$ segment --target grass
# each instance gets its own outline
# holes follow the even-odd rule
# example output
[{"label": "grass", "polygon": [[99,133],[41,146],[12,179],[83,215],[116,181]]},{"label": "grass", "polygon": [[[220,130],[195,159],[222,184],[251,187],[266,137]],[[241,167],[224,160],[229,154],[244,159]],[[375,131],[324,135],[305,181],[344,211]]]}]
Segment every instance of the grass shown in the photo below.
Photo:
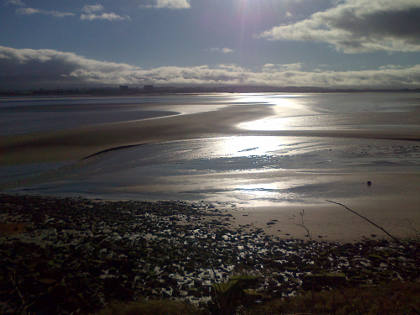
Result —
[{"label": "grass", "polygon": [[[158,315],[221,314],[255,315],[286,314],[360,314],[408,314],[420,314],[420,282],[392,282],[374,286],[356,287],[317,292],[309,291],[294,297],[272,300],[259,305],[250,305],[243,300],[244,294],[238,299],[237,294],[232,294],[232,290],[237,293],[243,290],[243,286],[237,283],[248,282],[245,278],[238,277],[235,279],[231,279],[220,287],[216,298],[220,299],[216,309],[200,310],[187,303],[168,300],[143,300],[127,304],[119,303],[113,303],[96,315],[143,315],[154,314]],[[239,304],[244,306],[238,308]],[[239,300],[243,303],[238,304]]]},{"label": "grass", "polygon": [[96,314],[99,315],[157,315],[189,315],[202,314],[202,311],[189,304],[182,302],[167,300],[141,300],[136,302],[126,303],[113,303],[103,310]]},{"label": "grass", "polygon": [[256,314],[360,314],[420,314],[420,283],[412,282],[413,283],[392,282],[376,286],[357,288],[353,288],[337,289],[329,291],[313,292],[307,292],[302,295],[290,298],[273,300],[262,305],[253,307],[243,311],[241,315]]},{"label": "grass", "polygon": [[212,304],[209,311],[213,314],[224,315],[233,314],[238,306],[241,305],[247,304],[247,302],[253,302],[252,299],[259,297],[252,290],[253,286],[259,281],[259,277],[251,275],[237,275],[230,278],[227,282],[214,284],[213,289]]}]

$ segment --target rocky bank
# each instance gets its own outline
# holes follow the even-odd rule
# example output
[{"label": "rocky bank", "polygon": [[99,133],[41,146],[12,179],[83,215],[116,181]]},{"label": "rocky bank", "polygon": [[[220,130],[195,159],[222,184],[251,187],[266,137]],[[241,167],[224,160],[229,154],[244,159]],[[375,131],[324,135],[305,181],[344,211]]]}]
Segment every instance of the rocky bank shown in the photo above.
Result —
[{"label": "rocky bank", "polygon": [[321,241],[286,240],[266,235],[263,230],[250,227],[233,228],[230,223],[233,219],[227,211],[207,203],[110,201],[32,196],[0,195],[0,221],[3,230],[0,236],[0,257],[2,264],[0,275],[0,314],[12,314],[23,312],[37,312],[47,314],[74,314],[94,312],[102,308],[111,301],[132,301],[140,297],[178,299],[187,301],[205,309],[211,309],[214,284],[224,282],[234,275],[243,274],[254,275],[257,281],[253,286],[253,302],[257,303],[265,299],[295,295],[301,290],[310,290],[340,286],[373,284],[396,279],[413,281],[419,278],[419,243],[415,240],[393,243],[386,240],[367,240],[358,243],[344,244]]}]

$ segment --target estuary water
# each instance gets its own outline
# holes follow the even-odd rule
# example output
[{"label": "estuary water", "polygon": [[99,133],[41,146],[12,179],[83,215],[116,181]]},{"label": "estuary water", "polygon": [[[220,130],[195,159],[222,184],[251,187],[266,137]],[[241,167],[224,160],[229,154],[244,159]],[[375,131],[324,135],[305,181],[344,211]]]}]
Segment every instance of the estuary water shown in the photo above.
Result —
[{"label": "estuary water", "polygon": [[[106,145],[77,158],[36,158],[32,161],[0,164],[0,188],[6,192],[116,199],[157,200],[201,200],[249,206],[283,204],[294,205],[323,203],[327,199],[343,200],[371,198],[382,199],[416,195],[420,186],[420,93],[331,93],[313,94],[252,93],[248,94],[172,95],[160,96],[120,97],[8,98],[0,99],[0,138],[15,145],[4,146],[2,150],[19,150],[18,137],[30,135],[33,143],[39,139],[56,139],[42,144],[49,155],[56,149],[48,150],[48,143],[56,145],[60,141],[53,137],[58,134],[86,129]],[[112,128],[112,134],[126,135],[131,141],[108,142],[100,137],[107,128]],[[70,147],[77,147],[79,139],[75,137],[74,143],[64,143]],[[250,112],[244,119],[238,119],[245,111]]]}]

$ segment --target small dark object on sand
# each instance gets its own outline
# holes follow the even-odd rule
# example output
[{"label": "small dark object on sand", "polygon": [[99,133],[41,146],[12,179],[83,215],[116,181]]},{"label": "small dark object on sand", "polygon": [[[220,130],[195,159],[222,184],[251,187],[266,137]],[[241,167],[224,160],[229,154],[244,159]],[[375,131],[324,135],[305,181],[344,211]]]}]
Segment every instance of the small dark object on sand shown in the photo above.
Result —
[{"label": "small dark object on sand", "polygon": [[369,187],[373,184],[372,183],[371,181],[367,181],[366,185],[367,183],[367,187],[368,185]]}]

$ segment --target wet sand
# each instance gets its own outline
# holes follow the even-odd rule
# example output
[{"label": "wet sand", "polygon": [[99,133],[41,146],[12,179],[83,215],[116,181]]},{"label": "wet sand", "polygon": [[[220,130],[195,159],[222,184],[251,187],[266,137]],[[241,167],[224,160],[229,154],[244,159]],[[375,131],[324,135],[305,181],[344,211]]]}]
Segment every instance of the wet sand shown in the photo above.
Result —
[{"label": "wet sand", "polygon": [[[268,234],[286,238],[290,237],[304,239],[309,239],[306,229],[302,225],[302,218],[301,214],[303,209],[303,223],[310,232],[312,240],[324,240],[346,242],[360,241],[365,238],[374,239],[391,239],[385,233],[365,220],[352,213],[341,206],[320,199],[319,203],[312,203],[294,205],[290,204],[282,204],[274,206],[243,207],[230,212],[235,217],[235,227],[251,225],[247,228],[262,228]],[[339,202],[376,223],[392,235],[398,238],[414,238],[419,237],[420,229],[420,197],[418,193],[420,185],[420,174],[350,174],[341,180],[348,180],[365,185],[365,196],[354,198],[331,198],[332,201]],[[372,181],[372,186],[366,186],[367,177]],[[380,194],[376,192],[382,190]]]},{"label": "wet sand", "polygon": [[[250,207],[229,212],[235,217],[234,226],[238,227],[250,224],[247,228],[262,228],[267,234],[277,236],[285,239],[290,238],[304,239],[309,240],[306,230],[300,224],[302,223],[300,213],[304,208],[304,224],[310,232],[312,240],[321,240],[345,242],[352,242],[366,239],[386,239],[391,240],[386,234],[361,218],[349,212],[339,205],[326,204],[314,205],[263,207]],[[352,209],[369,218],[397,238],[413,238],[418,237],[418,228],[420,224],[420,216],[418,206],[412,202],[419,202],[415,200],[402,201],[396,200],[369,200],[368,202],[351,200],[345,201],[339,200]],[[403,207],[402,211],[397,210]]]},{"label": "wet sand", "polygon": [[[232,106],[215,111],[188,115],[183,115],[153,119],[98,125],[66,131],[61,131],[50,133],[42,133],[27,135],[5,136],[0,137],[0,165],[9,165],[19,163],[27,163],[81,159],[97,152],[119,146],[175,140],[191,139],[205,137],[213,137],[239,134],[235,125],[241,122],[256,119],[270,115],[272,111],[270,107],[248,106]],[[244,134],[249,133],[243,130]]]}]

